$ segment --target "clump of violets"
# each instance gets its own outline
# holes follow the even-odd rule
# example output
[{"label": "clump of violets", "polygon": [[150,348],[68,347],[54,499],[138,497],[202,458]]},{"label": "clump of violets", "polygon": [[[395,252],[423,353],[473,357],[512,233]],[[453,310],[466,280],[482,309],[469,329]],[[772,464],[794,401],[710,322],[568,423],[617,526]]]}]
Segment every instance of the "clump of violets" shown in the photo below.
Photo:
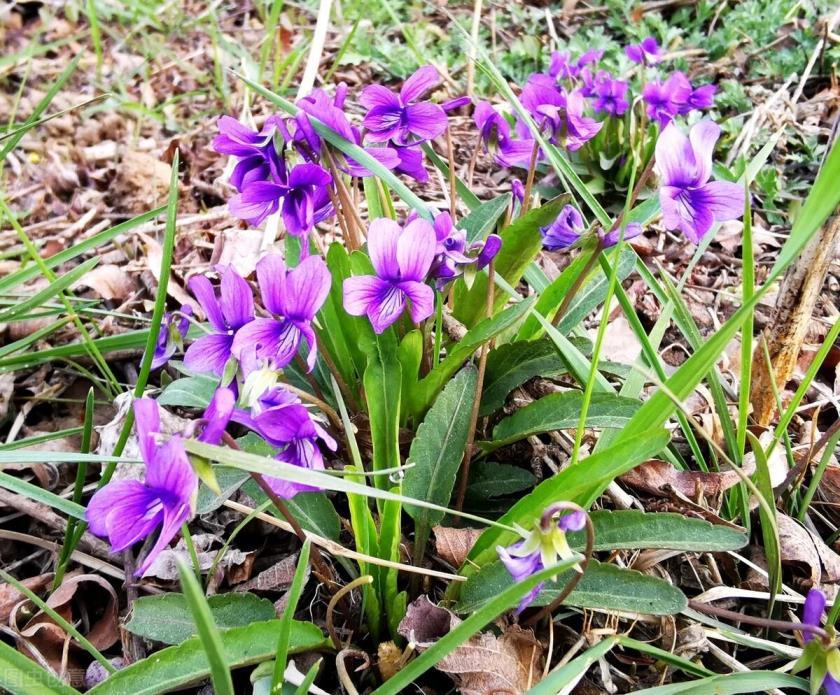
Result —
[{"label": "clump of violets", "polygon": [[407,307],[413,323],[418,324],[434,313],[434,290],[425,283],[434,258],[437,246],[437,238],[432,224],[422,219],[414,219],[403,228],[391,219],[379,218],[371,223],[368,233],[368,253],[376,275],[353,276],[346,279],[343,286],[343,301],[345,310],[351,315],[368,317],[376,333],[381,333],[398,320]]},{"label": "clump of violets", "polygon": [[[522,539],[507,547],[497,546],[497,552],[506,569],[517,583],[541,571],[576,556],[569,546],[566,534],[571,531],[579,531],[585,528],[587,521],[586,513],[579,509],[570,509],[568,504],[560,503],[547,507],[531,532],[519,529]],[[520,613],[534,601],[545,584],[540,582],[519,603],[517,613]]]},{"label": "clump of violets", "polygon": [[[840,695],[840,646],[834,626],[830,625],[821,628],[821,622],[827,601],[826,596],[820,589],[812,588],[806,597],[802,618],[803,626],[811,629],[801,630],[804,647],[802,654],[794,666],[792,673],[797,673],[810,667],[811,693],[817,693],[821,687],[829,695]],[[821,635],[813,634],[820,628]]]},{"label": "clump of violets", "polygon": [[[663,50],[652,36],[625,47],[625,54],[635,64],[630,70],[620,71],[627,64],[616,61],[597,48],[587,51],[576,58],[568,51],[552,53],[547,71],[530,75],[522,87],[519,100],[544,137],[553,144],[577,155],[574,159],[590,167],[608,171],[621,183],[627,182],[646,165],[646,161],[635,161],[645,149],[644,142],[648,136],[647,125],[651,121],[661,130],[676,118],[711,108],[714,104],[715,85],[695,85],[680,71],[668,71],[663,66]],[[525,120],[504,115],[488,102],[481,102],[475,107],[474,120],[486,151],[491,152],[499,166],[528,169],[546,160],[546,152],[534,148],[534,136]]]},{"label": "clump of violets", "polygon": [[735,183],[723,181],[711,181],[713,151],[720,134],[720,127],[711,121],[703,120],[693,125],[687,137],[675,124],[668,125],[658,139],[655,147],[656,167],[660,177],[659,195],[664,225],[669,229],[677,229],[683,232],[692,243],[698,244],[715,223],[736,219],[743,215],[745,195],[743,187]]},{"label": "clump of violets", "polygon": [[142,575],[162,550],[167,547],[179,530],[193,515],[198,479],[189,461],[180,436],[174,435],[164,442],[159,442],[156,437],[160,431],[160,416],[157,403],[147,397],[134,402],[135,429],[142,459],[145,465],[145,482],[129,479],[110,482],[98,490],[89,501],[86,511],[86,520],[92,533],[108,538],[113,552],[121,552],[160,529],[156,542],[137,569],[136,575]]}]

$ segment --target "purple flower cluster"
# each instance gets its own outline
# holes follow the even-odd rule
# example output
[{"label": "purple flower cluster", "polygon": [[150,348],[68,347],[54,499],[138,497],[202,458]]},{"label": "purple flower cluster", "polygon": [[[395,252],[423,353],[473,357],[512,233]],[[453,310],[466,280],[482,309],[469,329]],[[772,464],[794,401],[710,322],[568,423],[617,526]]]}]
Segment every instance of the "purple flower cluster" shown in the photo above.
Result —
[{"label": "purple flower cluster", "polygon": [[[548,72],[532,74],[523,86],[519,99],[548,141],[574,153],[598,135],[607,119],[622,119],[635,102],[633,95],[639,95],[648,118],[663,127],[677,116],[710,108],[714,103],[715,85],[693,86],[683,72],[675,71],[663,77],[628,74],[621,77],[599,65],[603,58],[603,50],[592,49],[574,59],[569,52],[552,52]],[[533,136],[524,120],[508,118],[487,102],[478,102],[474,112],[474,120],[487,151],[492,152],[499,166],[530,168],[534,150]],[[661,61],[663,53],[654,37],[647,37],[638,44],[625,46],[625,54],[633,62],[651,68]],[[537,162],[545,159],[545,153],[538,151]]]},{"label": "purple flower cluster", "polygon": [[[583,236],[586,229],[581,213],[572,205],[566,205],[555,220],[551,224],[541,228],[541,234],[543,238],[543,248],[550,251],[554,251],[571,247]],[[606,232],[599,230],[600,243],[603,248],[608,248],[616,245],[621,237],[621,229],[617,228]],[[642,234],[643,228],[639,223],[629,222],[625,225],[623,239],[628,240]]]},{"label": "purple flower cluster", "polygon": [[[219,134],[212,143],[216,151],[237,159],[229,181],[239,192],[229,202],[231,213],[257,227],[271,215],[280,212],[288,234],[304,237],[319,223],[335,214],[328,189],[334,184],[332,175],[324,168],[322,158],[324,143],[315,126],[317,121],[351,143],[360,146],[366,140],[374,144],[363,149],[386,168],[412,177],[421,182],[428,180],[420,144],[440,136],[449,125],[446,112],[470,102],[465,96],[439,105],[425,99],[426,95],[440,83],[440,75],[432,65],[422,67],[407,79],[398,93],[380,85],[370,85],[362,91],[358,100],[368,111],[362,123],[366,134],[351,124],[345,112],[347,85],[339,84],[333,98],[320,88],[298,101],[299,113],[293,118],[271,115],[259,130],[254,130],[226,115],[219,120]],[[347,175],[369,177],[372,173],[348,155],[340,167]],[[292,153],[296,153],[303,161],[294,165],[288,162]]]}]

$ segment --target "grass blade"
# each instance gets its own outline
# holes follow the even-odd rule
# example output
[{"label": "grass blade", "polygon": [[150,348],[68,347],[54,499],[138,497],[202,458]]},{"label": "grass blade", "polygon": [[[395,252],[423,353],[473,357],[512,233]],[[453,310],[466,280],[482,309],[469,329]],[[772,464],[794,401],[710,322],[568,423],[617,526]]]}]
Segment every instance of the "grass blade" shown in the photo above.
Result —
[{"label": "grass blade", "polygon": [[274,669],[270,694],[277,695],[281,692],[287,663],[291,634],[292,622],[304,585],[304,580],[309,564],[309,558],[311,547],[311,541],[307,540],[302,547],[297,562],[295,573],[287,595],[287,601],[280,624],[280,633],[277,646]]},{"label": "grass blade", "polygon": [[186,600],[195,621],[198,636],[206,653],[210,668],[210,676],[216,695],[235,695],[230,670],[224,655],[224,647],[218,629],[215,624],[209,605],[195,576],[182,560],[178,557],[177,562],[181,585]]}]

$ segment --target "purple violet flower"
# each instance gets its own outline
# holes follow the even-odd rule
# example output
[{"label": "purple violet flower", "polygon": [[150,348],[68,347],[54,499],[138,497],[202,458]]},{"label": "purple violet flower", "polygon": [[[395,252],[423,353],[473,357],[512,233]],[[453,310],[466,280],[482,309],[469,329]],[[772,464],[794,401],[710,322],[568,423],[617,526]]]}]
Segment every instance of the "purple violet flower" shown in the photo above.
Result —
[{"label": "purple violet flower", "polygon": [[114,553],[121,552],[135,543],[148,537],[160,526],[160,531],[156,542],[136,571],[135,576],[142,576],[160,552],[164,549],[193,514],[193,499],[198,487],[198,479],[189,461],[181,438],[176,435],[159,445],[155,436],[160,430],[160,416],[157,403],[148,397],[134,402],[135,426],[142,458],[145,463],[145,482],[127,479],[109,482],[94,494],[87,506],[86,519],[92,533],[101,537],[107,537]]},{"label": "purple violet flower", "polygon": [[395,222],[386,218],[378,218],[371,223],[368,235],[368,252],[376,274],[346,278],[343,287],[345,311],[354,316],[367,315],[376,333],[381,333],[398,319],[408,304],[409,313],[412,321],[417,324],[429,317],[434,311],[434,291],[425,282],[435,254],[436,244],[435,231],[430,223],[421,219],[415,219],[402,228]]},{"label": "purple violet flower", "polygon": [[567,96],[565,146],[570,151],[575,151],[579,149],[587,142],[596,136],[603,125],[592,118],[583,116],[585,101],[581,93],[574,91]]},{"label": "purple violet flower", "polygon": [[235,332],[254,319],[254,308],[252,292],[248,284],[230,265],[222,270],[219,297],[210,282],[205,276],[194,276],[188,283],[189,288],[200,304],[207,316],[213,332],[199,338],[190,345],[185,354],[184,363],[190,370],[200,373],[212,373],[221,378],[226,364],[230,358]]},{"label": "purple violet flower", "polygon": [[[563,135],[566,125],[565,112],[567,101],[565,93],[562,89],[558,89],[551,78],[545,74],[535,73],[529,77],[520,95],[520,100],[523,106],[527,110],[542,132],[546,133],[552,142],[556,143],[558,138]],[[517,132],[523,139],[531,137],[530,131],[526,123],[519,121],[517,125]]]},{"label": "purple violet flower", "polygon": [[434,278],[439,289],[452,280],[462,275],[468,270],[477,271],[483,269],[496,255],[501,248],[502,238],[495,234],[490,234],[486,239],[473,242],[468,245],[465,233],[454,226],[449,212],[442,212],[435,217],[434,228],[437,242],[434,259],[428,276]]},{"label": "purple violet flower", "polygon": [[400,92],[396,93],[381,85],[369,85],[362,92],[358,100],[369,110],[363,121],[365,127],[371,140],[383,142],[390,140],[400,147],[433,139],[446,131],[447,119],[444,109],[438,105],[420,99],[440,83],[440,76],[435,66],[427,65],[420,68],[404,82]]},{"label": "purple violet flower", "polygon": [[333,215],[334,211],[329,199],[327,186],[332,183],[332,176],[317,164],[303,163],[295,166],[288,175],[288,179],[282,183],[275,183],[258,181],[249,184],[243,191],[229,200],[229,209],[233,215],[247,221],[254,226],[261,224],[267,217],[280,209],[282,200],[282,217],[287,230],[292,235],[303,236],[313,229],[314,225]]},{"label": "purple violet flower", "polygon": [[661,60],[662,50],[654,37],[650,36],[644,39],[638,44],[632,44],[625,47],[625,53],[630,60],[638,64],[653,65],[657,63]]},{"label": "purple violet flower", "polygon": [[213,147],[219,153],[237,157],[239,160],[231,175],[230,182],[239,192],[255,181],[267,181],[281,176],[284,165],[275,145],[275,136],[279,134],[284,140],[289,139],[281,118],[274,116],[268,118],[260,131],[255,131],[229,116],[222,116],[218,123],[219,134],[214,138]]},{"label": "purple violet flower", "polygon": [[316,336],[311,324],[327,297],[331,284],[331,276],[323,259],[319,256],[309,256],[293,269],[287,270],[282,257],[276,254],[268,254],[257,263],[256,269],[263,305],[275,317],[269,318],[256,318],[239,329],[234,338],[231,351],[241,361],[252,361],[252,357],[265,361],[274,369],[281,369],[286,366],[296,357],[303,340],[308,344],[307,364],[310,371],[314,366],[317,354]]},{"label": "purple violet flower", "polygon": [[687,137],[675,124],[669,124],[660,135],[655,146],[656,166],[661,178],[659,195],[664,224],[668,230],[680,229],[692,243],[698,244],[714,223],[736,219],[742,216],[744,209],[744,190],[740,184],[723,181],[709,181],[712,171],[712,157],[715,144],[720,134],[720,126],[709,120],[704,120],[693,125]]},{"label": "purple violet flower", "polygon": [[[345,84],[341,82],[336,89],[335,97],[331,98],[324,89],[316,89],[296,103],[303,113],[299,113],[295,119],[297,129],[293,138],[299,150],[304,157],[312,161],[314,157],[320,157],[322,141],[310,122],[310,117],[317,119],[346,140],[361,146],[361,134],[358,129],[352,126],[343,110],[347,89]],[[396,149],[385,147],[363,149],[388,169],[393,169],[401,162]],[[345,155],[346,165],[345,170],[353,176],[365,177],[372,175],[370,171],[351,158]]]},{"label": "purple violet flower", "polygon": [[[518,541],[507,547],[497,546],[496,550],[500,559],[515,582],[519,582],[546,568],[573,557],[574,553],[568,545],[566,533],[570,531],[581,531],[586,525],[586,514],[581,510],[570,510],[562,505],[552,505],[545,510],[532,532],[520,530],[523,539]],[[520,613],[536,599],[545,584],[541,582],[521,600],[516,612]]]},{"label": "purple violet flower", "polygon": [[707,84],[693,89],[688,100],[688,111],[695,110],[705,110],[714,106],[714,97],[717,90],[715,84]]},{"label": "purple violet flower", "polygon": [[585,230],[584,220],[581,214],[574,206],[566,204],[555,220],[549,225],[541,228],[540,232],[543,238],[543,246],[546,250],[553,251],[571,247],[580,237]]},{"label": "purple violet flower", "polygon": [[[323,443],[329,450],[336,451],[336,442],[294,395],[277,385],[270,387],[257,398],[250,412],[239,410],[234,415],[234,419],[257,433],[271,445],[280,450],[275,459],[307,469],[324,470],[324,464],[319,442]],[[299,492],[318,490],[313,487],[287,481],[279,478],[267,476],[266,480],[273,491],[281,497],[289,499]]]},{"label": "purple violet flower", "polygon": [[487,151],[494,151],[510,137],[510,127],[506,119],[500,114],[495,109],[489,102],[483,101],[476,105],[473,116],[475,124],[479,130],[482,140]]},{"label": "purple violet flower", "polygon": [[629,106],[626,96],[629,84],[625,81],[616,79],[606,71],[599,71],[593,81],[591,92],[594,99],[592,104],[594,111],[615,117],[623,115]]},{"label": "purple violet flower", "polygon": [[220,387],[216,390],[201,419],[202,430],[196,439],[202,442],[213,445],[218,445],[222,440],[225,431],[234,413],[236,398],[234,391],[227,387]]},{"label": "purple violet flower", "polygon": [[584,52],[578,59],[576,63],[578,69],[583,69],[590,65],[597,63],[602,57],[604,53],[604,49],[591,49]]},{"label": "purple violet flower", "polygon": [[183,341],[189,329],[189,320],[193,313],[192,307],[187,304],[182,305],[178,313],[166,312],[162,321],[151,363],[151,369],[156,370],[164,366],[179,348],[183,346]]},{"label": "purple violet flower", "polygon": [[692,92],[691,84],[682,72],[676,71],[669,76],[663,84],[658,79],[648,83],[644,86],[642,94],[647,106],[647,114],[650,119],[656,121],[662,127],[666,126],[673,118],[683,110],[688,102]]},{"label": "purple violet flower", "polygon": [[553,51],[551,55],[548,75],[556,82],[559,79],[567,79],[576,77],[578,71],[577,66],[571,63],[570,54],[568,51]]},{"label": "purple violet flower", "polygon": [[[822,638],[816,636],[809,630],[801,630],[805,647],[792,672],[796,673],[810,666],[811,682],[811,692],[817,692],[821,686],[828,695],[840,695],[840,670],[837,666],[839,662],[833,626],[827,625],[824,629],[829,633],[829,638],[824,642]],[[812,588],[807,594],[803,609],[802,624],[815,628],[821,628],[822,617],[827,601],[826,595],[820,589]]]},{"label": "purple violet flower", "polygon": [[417,147],[398,147],[391,150],[396,152],[399,162],[394,168],[394,171],[404,174],[413,178],[420,183],[425,183],[430,178],[423,162],[423,152]]}]

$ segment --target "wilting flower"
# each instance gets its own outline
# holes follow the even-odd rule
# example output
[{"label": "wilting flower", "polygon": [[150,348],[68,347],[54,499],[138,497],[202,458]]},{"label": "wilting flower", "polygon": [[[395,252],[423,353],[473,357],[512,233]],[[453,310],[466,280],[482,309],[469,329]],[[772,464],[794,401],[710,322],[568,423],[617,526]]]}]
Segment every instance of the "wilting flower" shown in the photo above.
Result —
[{"label": "wilting flower", "polygon": [[468,270],[475,272],[484,268],[497,254],[501,247],[501,237],[492,233],[485,239],[468,243],[465,233],[454,226],[449,212],[442,212],[436,216],[433,225],[437,241],[434,258],[428,277],[435,279],[439,289]]},{"label": "wilting flower", "polygon": [[647,113],[649,118],[657,122],[663,127],[669,123],[674,117],[684,111],[692,93],[692,86],[688,80],[682,72],[676,71],[668,77],[664,83],[657,80],[648,83],[644,86],[642,94],[647,106]]},{"label": "wilting flower", "polygon": [[136,571],[137,576],[141,576],[193,514],[193,499],[197,489],[198,479],[187,457],[182,440],[179,436],[173,436],[163,443],[158,443],[155,438],[160,429],[160,416],[157,403],[153,399],[143,398],[134,403],[135,426],[142,458],[145,464],[145,483],[129,479],[110,482],[97,491],[88,503],[86,519],[92,532],[96,535],[108,538],[113,553],[119,552],[146,538],[160,526],[160,532],[154,545]]},{"label": "wilting flower", "polygon": [[178,314],[166,312],[162,321],[152,359],[151,369],[155,370],[165,365],[176,351],[183,346],[183,341],[189,329],[189,319],[192,315],[192,306],[188,305],[182,305]]},{"label": "wilting flower", "polygon": [[281,369],[289,364],[298,353],[302,341],[306,341],[308,348],[307,364],[310,370],[314,367],[316,356],[316,337],[311,324],[326,299],[330,289],[331,277],[324,260],[319,256],[309,256],[289,272],[281,256],[270,253],[257,263],[256,270],[263,306],[274,316],[270,318],[257,318],[240,328],[235,335],[231,350],[240,362],[254,358],[267,362],[273,369]]},{"label": "wilting flower", "polygon": [[574,206],[566,204],[557,217],[551,224],[541,228],[540,232],[543,238],[543,246],[546,250],[553,251],[570,247],[576,242],[585,230],[584,220],[580,212]]},{"label": "wilting flower", "polygon": [[658,138],[655,149],[656,166],[661,178],[661,185],[659,194],[664,224],[669,230],[680,229],[693,243],[697,244],[715,223],[740,218],[744,209],[744,190],[739,184],[722,181],[709,181],[712,170],[712,157],[715,144],[720,134],[720,127],[712,121],[704,120],[693,125],[687,137],[675,124],[668,125]]},{"label": "wilting flower", "polygon": [[[581,510],[569,510],[565,505],[559,504],[547,508],[533,530],[529,532],[519,529],[523,539],[507,547],[497,546],[496,550],[502,562],[515,581],[519,582],[543,570],[575,556],[567,543],[566,532],[582,530],[586,525],[586,513]],[[545,584],[541,582],[530,591],[520,602],[516,613],[520,613],[533,602]]]},{"label": "wilting flower", "polygon": [[190,370],[201,373],[208,372],[222,377],[226,363],[230,358],[235,332],[254,319],[254,307],[252,293],[248,283],[229,265],[222,271],[220,285],[220,296],[218,296],[209,280],[203,276],[196,276],[190,279],[188,286],[206,314],[213,332],[199,338],[187,349],[184,359],[185,364]]},{"label": "wilting flower", "polygon": [[345,279],[343,287],[345,311],[355,316],[367,315],[376,333],[381,333],[398,319],[408,304],[409,313],[413,322],[417,324],[429,317],[434,312],[434,290],[424,283],[435,255],[436,239],[435,231],[430,223],[421,219],[410,221],[403,230],[396,222],[386,218],[378,218],[371,223],[368,235],[368,250],[376,275],[357,276]]},{"label": "wilting flower", "polygon": [[591,91],[593,109],[597,112],[602,112],[614,117],[622,115],[629,106],[626,96],[628,89],[628,82],[613,78],[611,74],[606,71],[599,71],[592,83]]},{"label": "wilting flower", "polygon": [[403,146],[432,139],[443,133],[448,125],[445,110],[441,106],[421,99],[440,82],[440,76],[436,68],[429,64],[420,68],[404,82],[399,94],[381,85],[369,85],[362,92],[358,100],[369,110],[363,121],[370,139],[376,141],[393,141],[396,145]]},{"label": "wilting flower", "polygon": [[248,185],[256,181],[268,181],[279,177],[284,166],[275,144],[275,137],[279,134],[284,140],[289,138],[281,118],[274,116],[268,118],[260,131],[255,131],[229,116],[221,116],[218,124],[219,134],[214,138],[213,147],[219,153],[237,157],[239,160],[231,175],[230,181],[240,192]]},{"label": "wilting flower", "polygon": [[282,204],[282,217],[288,232],[296,236],[304,236],[319,222],[331,216],[334,212],[330,202],[327,187],[332,181],[331,175],[317,164],[303,163],[294,167],[282,183],[254,182],[250,184],[240,193],[229,201],[229,208],[232,214],[256,226],[280,209]]},{"label": "wilting flower", "polygon": [[662,54],[662,50],[654,37],[650,36],[644,39],[638,44],[632,44],[625,47],[625,53],[630,60],[636,63],[649,65],[653,65],[659,62]]},{"label": "wilting flower", "polygon": [[[840,695],[840,653],[834,626],[826,625],[824,629],[825,636],[815,636],[811,630],[801,630],[805,646],[802,653],[791,672],[796,673],[810,667],[811,685],[811,692],[815,693],[822,687],[828,695]],[[820,628],[822,617],[826,604],[826,596],[820,589],[812,588],[806,597],[802,620],[803,624],[811,628]]]}]

